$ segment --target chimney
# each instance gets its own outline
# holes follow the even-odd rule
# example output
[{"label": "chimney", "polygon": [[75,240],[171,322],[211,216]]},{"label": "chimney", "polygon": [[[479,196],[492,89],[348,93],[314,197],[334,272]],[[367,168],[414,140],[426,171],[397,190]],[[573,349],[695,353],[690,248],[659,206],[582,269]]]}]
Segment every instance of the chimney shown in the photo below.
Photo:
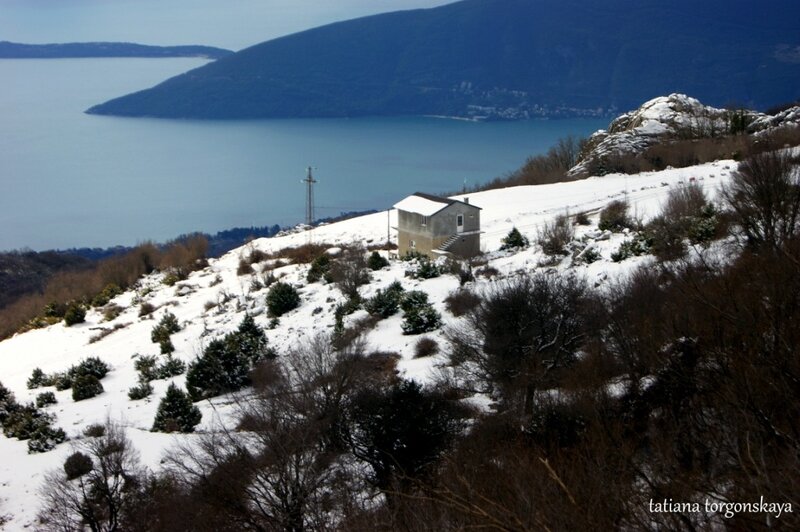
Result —
[{"label": "chimney", "polygon": [[469,204],[469,197],[464,197],[464,203]]}]

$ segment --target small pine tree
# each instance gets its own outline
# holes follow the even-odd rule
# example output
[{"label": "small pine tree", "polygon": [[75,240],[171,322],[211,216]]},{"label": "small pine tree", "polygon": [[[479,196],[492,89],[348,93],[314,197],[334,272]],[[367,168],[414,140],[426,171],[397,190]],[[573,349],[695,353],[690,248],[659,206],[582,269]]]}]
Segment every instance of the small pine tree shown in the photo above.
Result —
[{"label": "small pine tree", "polygon": [[106,376],[110,369],[107,364],[97,357],[88,357],[77,365],[72,367],[69,371],[70,375],[74,378],[80,376],[90,375],[100,379],[104,378]]},{"label": "small pine tree", "polygon": [[418,334],[431,331],[437,328],[441,325],[441,315],[429,304],[427,293],[420,291],[410,291],[404,296],[401,306],[404,312],[404,321],[401,326],[403,330],[404,334]]},{"label": "small pine tree", "polygon": [[292,285],[282,282],[277,282],[271,286],[266,299],[268,309],[270,316],[278,317],[291,310],[299,306],[300,302],[300,298],[298,292]]},{"label": "small pine tree", "polygon": [[36,407],[41,408],[48,405],[57,404],[57,400],[54,393],[51,391],[46,391],[48,392],[43,392],[37,395],[36,400]]},{"label": "small pine tree", "polygon": [[371,270],[376,271],[381,269],[389,265],[389,261],[381,255],[376,251],[373,251],[368,259],[367,264]]},{"label": "small pine tree", "polygon": [[72,387],[72,397],[75,402],[94,397],[104,391],[103,387],[98,378],[93,375],[79,375],[74,379]]},{"label": "small pine tree", "polygon": [[379,289],[374,296],[364,303],[364,308],[372,315],[379,316],[382,318],[387,318],[397,312],[404,289],[401,284],[396,281],[384,290]]},{"label": "small pine tree", "polygon": [[404,321],[401,326],[404,333],[409,335],[427,332],[437,329],[441,324],[441,316],[429,303],[423,306],[418,307],[406,312],[404,316]]},{"label": "small pine tree", "polygon": [[501,250],[506,250],[518,248],[524,248],[529,245],[529,241],[526,237],[522,235],[516,227],[513,227],[509,233],[502,240]]},{"label": "small pine tree", "polygon": [[177,319],[175,315],[169,312],[166,312],[160,321],[151,331],[151,339],[153,343],[159,343],[161,354],[169,354],[175,350],[170,338],[171,335],[180,331],[180,327]]},{"label": "small pine tree", "polygon": [[186,370],[186,366],[184,362],[169,355],[167,355],[166,360],[156,368],[156,374],[158,379],[165,379],[183,374]]},{"label": "small pine tree", "polygon": [[32,372],[31,376],[27,382],[27,389],[34,389],[44,385],[47,379],[47,377],[41,368],[36,367]]},{"label": "small pine tree", "polygon": [[153,390],[152,386],[149,382],[141,381],[139,384],[129,389],[128,396],[130,400],[140,400],[145,398],[152,394]]},{"label": "small pine tree", "polygon": [[67,309],[64,315],[64,322],[67,327],[84,322],[85,320],[86,311],[83,306],[78,303],[72,303]]},{"label": "small pine tree", "polygon": [[330,271],[331,265],[330,257],[326,254],[323,253],[313,261],[307,275],[307,281],[312,283],[320,280]]},{"label": "small pine tree", "polygon": [[157,432],[175,432],[177,431],[186,433],[193,432],[194,428],[202,419],[202,413],[192,402],[188,395],[173,383],[168,388],[165,396],[160,402],[153,425],[152,431]]}]

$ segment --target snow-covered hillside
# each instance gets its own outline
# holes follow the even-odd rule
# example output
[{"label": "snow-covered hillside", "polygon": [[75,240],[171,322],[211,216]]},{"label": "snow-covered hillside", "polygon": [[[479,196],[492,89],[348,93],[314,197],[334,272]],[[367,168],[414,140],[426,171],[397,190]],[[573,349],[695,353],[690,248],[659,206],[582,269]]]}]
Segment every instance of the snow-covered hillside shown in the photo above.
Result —
[{"label": "snow-covered hillside", "polygon": [[[209,341],[235,329],[247,312],[254,316],[258,324],[266,328],[270,321],[265,309],[266,288],[251,289],[251,275],[236,275],[240,257],[255,249],[270,252],[311,242],[339,246],[349,244],[377,245],[387,241],[387,215],[386,211],[280,237],[257,240],[214,261],[175,286],[166,286],[158,273],[143,279],[136,288],[113,299],[124,310],[110,322],[97,310],[88,311],[85,323],[66,328],[62,323],[24,333],[0,343],[0,381],[13,392],[20,403],[34,400],[43,389],[27,390],[26,381],[37,366],[47,373],[63,371],[89,356],[99,357],[112,368],[102,382],[105,392],[96,397],[75,403],[69,391],[54,391],[59,403],[46,407],[70,438],[80,438],[85,426],[111,419],[121,423],[148,467],[158,468],[162,453],[180,439],[194,437],[150,432],[158,403],[171,381],[184,386],[185,376],[153,381],[155,392],[145,400],[131,401],[127,391],[138,382],[134,362],[136,355],[157,355],[159,346],[151,342],[151,329],[167,310],[176,315],[182,330],[172,336],[176,357],[188,363],[200,354]],[[694,180],[712,197],[737,164],[732,161],[720,161],[699,166],[633,175],[612,175],[559,184],[509,188],[469,194],[470,203],[481,207],[482,245],[489,265],[500,273],[488,278],[479,275],[472,285],[478,291],[521,269],[536,269],[545,257],[536,245],[516,253],[498,251],[503,237],[515,226],[534,242],[539,228],[560,214],[590,211],[591,226],[578,226],[576,238],[585,238],[600,252],[602,259],[589,265],[573,264],[568,256],[557,268],[570,269],[600,287],[637,265],[652,259],[641,257],[615,263],[609,257],[626,236],[597,231],[597,213],[607,202],[627,196],[634,215],[645,219],[657,213],[669,190]],[[38,507],[37,492],[46,471],[60,467],[71,449],[68,441],[47,454],[28,454],[25,442],[0,436],[0,514],[9,516],[8,530],[17,530],[34,523]],[[306,282],[308,265],[288,265],[276,268],[274,273],[300,290],[302,305],[280,318],[278,326],[266,332],[271,346],[281,355],[298,342],[333,329],[335,305],[346,299],[334,284]],[[400,314],[380,321],[365,339],[375,351],[400,353],[399,369],[408,377],[426,382],[444,355],[414,359],[414,348],[419,337],[402,334]],[[447,326],[457,320],[445,309],[444,298],[460,285],[452,274],[422,281],[404,276],[409,263],[393,259],[388,267],[372,273],[372,281],[360,290],[365,298],[397,280],[407,289],[425,290]],[[204,416],[198,431],[208,431],[230,421],[232,406],[230,397],[221,397],[198,404]],[[139,317],[139,306],[144,301],[157,307],[151,316]],[[90,344],[90,338],[117,325],[119,329]],[[444,346],[443,329],[427,334]],[[362,309],[346,318],[346,325],[366,314]],[[389,213],[390,225],[396,225],[396,212]],[[255,265],[258,271],[270,262]]]}]

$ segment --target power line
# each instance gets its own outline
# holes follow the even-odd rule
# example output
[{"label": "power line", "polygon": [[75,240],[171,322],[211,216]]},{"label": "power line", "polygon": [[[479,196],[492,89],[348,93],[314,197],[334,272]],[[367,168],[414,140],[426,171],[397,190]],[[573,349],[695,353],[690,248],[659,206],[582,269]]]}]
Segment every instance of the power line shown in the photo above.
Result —
[{"label": "power line", "polygon": [[307,178],[300,182],[307,184],[306,199],[306,225],[310,227],[314,221],[314,198],[313,185],[318,182],[312,175],[312,166],[307,166]]}]

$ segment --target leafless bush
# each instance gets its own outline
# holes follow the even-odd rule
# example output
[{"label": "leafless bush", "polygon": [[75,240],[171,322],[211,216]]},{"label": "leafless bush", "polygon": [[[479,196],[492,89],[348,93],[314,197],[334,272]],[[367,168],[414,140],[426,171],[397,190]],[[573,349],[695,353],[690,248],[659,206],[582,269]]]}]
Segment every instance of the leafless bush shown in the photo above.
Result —
[{"label": "leafless bush", "polygon": [[242,256],[239,260],[236,272],[238,276],[248,275],[253,273],[253,269],[250,262],[246,258]]},{"label": "leafless bush", "polygon": [[576,180],[576,178],[567,176],[567,172],[578,162],[578,158],[586,143],[586,139],[569,136],[558,140],[557,144],[548,150],[546,154],[529,157],[522,167],[506,176],[497,178],[485,185],[476,188],[475,190],[486,190],[524,185],[537,185]]},{"label": "leafless bush", "polygon": [[102,330],[89,338],[89,343],[95,343],[101,340],[111,334],[117,331],[125,328],[131,324],[129,323],[117,323],[112,327],[100,329]]},{"label": "leafless bush", "polygon": [[474,382],[485,390],[502,389],[504,402],[508,407],[529,413],[533,407],[534,392],[542,385],[551,384],[561,370],[574,362],[585,335],[585,309],[588,298],[586,282],[573,276],[560,276],[538,273],[534,275],[525,275],[500,284],[487,294],[467,316],[465,323],[449,331],[448,338],[452,347],[451,362],[456,365],[462,365]]},{"label": "leafless bush", "polygon": [[346,248],[334,261],[330,267],[330,276],[333,281],[339,287],[343,294],[352,299],[358,297],[358,291],[359,287],[369,282],[370,278],[369,269],[364,249],[359,247]]},{"label": "leafless bush", "polygon": [[148,302],[143,302],[140,306],[139,313],[139,317],[144,317],[153,313],[157,309],[154,305]]},{"label": "leafless bush", "polygon": [[732,174],[730,182],[722,190],[722,195],[727,205],[734,212],[734,220],[750,245],[777,247],[796,235],[800,221],[800,171],[787,154],[783,152],[766,152],[752,156],[740,164],[738,171]]},{"label": "leafless bush", "polygon": [[545,223],[544,227],[539,231],[538,242],[546,255],[564,255],[568,254],[566,247],[572,240],[574,236],[574,229],[567,214],[557,216],[554,221]]},{"label": "leafless bush", "polygon": [[632,227],[633,223],[628,213],[628,202],[620,200],[614,200],[606,205],[600,214],[598,228],[602,230],[621,231],[622,229]]},{"label": "leafless bush", "polygon": [[446,297],[444,301],[447,309],[453,316],[458,317],[465,315],[477,306],[481,300],[479,296],[470,290],[461,288],[452,292]]},{"label": "leafless bush", "polygon": [[428,357],[434,355],[439,352],[439,348],[438,344],[435,339],[425,336],[423,336],[416,342],[415,347],[415,358],[421,358]]},{"label": "leafless bush", "polygon": [[318,243],[312,243],[295,247],[282,249],[272,253],[272,258],[290,259],[294,264],[306,264],[310,263],[333,245],[330,244]]}]

